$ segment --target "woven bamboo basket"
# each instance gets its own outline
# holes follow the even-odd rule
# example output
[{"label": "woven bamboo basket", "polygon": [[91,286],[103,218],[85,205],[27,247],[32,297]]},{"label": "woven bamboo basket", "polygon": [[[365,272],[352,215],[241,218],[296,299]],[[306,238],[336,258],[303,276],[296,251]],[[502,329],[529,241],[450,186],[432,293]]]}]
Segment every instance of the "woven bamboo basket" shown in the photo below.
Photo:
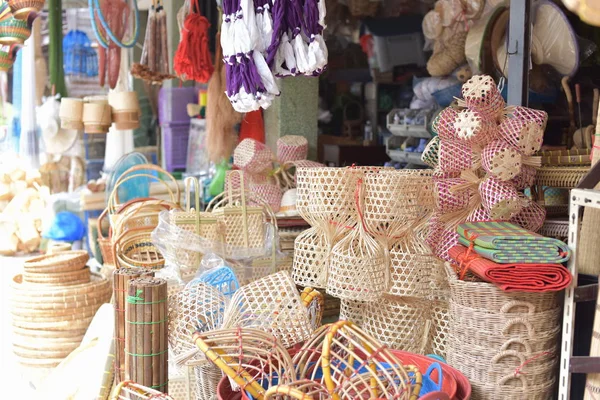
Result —
[{"label": "woven bamboo basket", "polygon": [[144,268],[154,270],[163,268],[165,261],[163,256],[153,242],[151,238],[152,228],[135,228],[124,232],[114,240],[113,251],[116,256],[118,267],[123,268]]},{"label": "woven bamboo basket", "polygon": [[450,288],[452,302],[458,306],[462,306],[491,313],[500,313],[507,303],[512,302],[518,302],[523,307],[514,308],[513,312],[523,311],[528,312],[531,306],[536,313],[557,309],[562,305],[561,297],[557,293],[553,292],[540,293],[518,292],[504,292],[496,287],[495,285],[483,282],[469,282],[459,280],[451,264],[446,263],[446,271]]},{"label": "woven bamboo basket", "polygon": [[30,37],[31,33],[31,29],[26,21],[20,20],[15,18],[12,16],[0,22],[0,45],[10,45],[17,44],[22,45]]},{"label": "woven bamboo basket", "polygon": [[[200,195],[202,189],[197,178],[189,177],[184,180],[186,207],[185,211],[170,213],[170,222],[177,227],[201,237],[209,242],[216,243],[218,239],[217,221],[211,213],[201,212]],[[184,276],[193,276],[197,270],[203,255],[201,252],[184,249],[177,247],[175,251],[176,259]],[[191,194],[192,190],[195,194],[194,201],[192,204]]]},{"label": "woven bamboo basket", "polygon": [[584,176],[589,172],[589,167],[552,167],[544,166],[538,169],[536,177],[536,185],[541,186],[546,186],[556,188],[563,188],[570,189],[576,187]]},{"label": "woven bamboo basket", "polygon": [[325,232],[316,227],[311,227],[300,234],[296,239],[294,243],[293,276],[295,282],[300,285],[312,286],[319,288],[326,288],[326,282],[329,252],[331,248],[327,239]]},{"label": "woven bamboo basket", "polygon": [[22,20],[27,20],[30,13],[38,13],[43,9],[45,1],[43,0],[8,0],[8,4],[15,19]]},{"label": "woven bamboo basket", "polygon": [[294,365],[290,356],[279,340],[262,330],[249,328],[235,328],[218,330],[204,333],[195,332],[192,340],[205,355],[207,359],[212,361],[237,387],[242,387],[255,398],[262,398],[265,393],[265,387],[270,387],[276,384],[286,384],[295,380],[294,373]]},{"label": "woven bamboo basket", "polygon": [[368,303],[363,301],[345,300],[341,300],[340,305],[339,320],[345,320],[350,321],[356,324],[356,325],[363,326],[364,318],[364,309]]},{"label": "woven bamboo basket", "polygon": [[66,272],[42,273],[23,272],[23,280],[28,283],[32,283],[48,285],[71,285],[85,283],[89,282],[91,274],[89,268],[84,268],[79,270]]},{"label": "woven bamboo basket", "polygon": [[[334,324],[326,325],[317,330],[313,335],[296,354],[293,359],[296,370],[296,374],[299,379],[308,379],[319,383],[325,386],[334,399],[363,398],[409,399],[413,390],[409,381],[407,371],[400,361],[392,354],[388,348],[350,321],[340,321]],[[314,368],[315,364],[320,364],[322,368]],[[322,370],[322,377],[316,376]]]},{"label": "woven bamboo basket", "polygon": [[67,251],[28,259],[23,265],[25,273],[62,273],[82,270],[89,258],[87,251]]},{"label": "woven bamboo basket", "polygon": [[279,272],[260,279],[240,288],[234,295],[226,309],[222,328],[227,329],[235,327],[248,327],[263,330],[272,334],[287,348],[308,339],[312,331],[311,320],[307,309],[304,305],[293,281],[287,272]]},{"label": "woven bamboo basket", "polygon": [[418,240],[409,235],[393,244],[389,250],[390,276],[391,285],[389,289],[388,294],[396,296],[406,296],[425,297],[430,295],[431,291],[431,279],[433,271],[436,265],[435,258],[430,256],[430,250]]},{"label": "woven bamboo basket", "polygon": [[591,165],[591,149],[572,149],[570,150],[562,150],[544,151],[538,152],[538,155],[542,157],[542,165],[551,167],[564,166]]},{"label": "woven bamboo basket", "polygon": [[264,400],[289,400],[293,399],[300,400],[327,400],[332,399],[331,395],[322,384],[309,380],[299,380],[286,385],[279,385],[269,388],[265,394]]},{"label": "woven bamboo basket", "polygon": [[[235,192],[230,184],[228,190],[211,201],[206,210],[211,211],[216,218],[218,223],[224,245],[223,253],[226,257],[241,251],[255,252],[263,250],[265,246],[265,223],[267,216],[265,213],[265,205],[259,206],[248,206],[248,197],[252,196],[244,190],[237,190]],[[238,176],[241,183],[240,189],[245,187],[244,174],[240,171],[230,171],[230,176]],[[261,200],[253,197],[252,200],[259,202]]]},{"label": "woven bamboo basket", "polygon": [[447,347],[447,342],[449,334],[449,306],[447,301],[436,300],[431,304],[430,318],[431,322],[429,344],[427,352],[428,354],[432,353],[440,356],[444,358],[446,357]]},{"label": "woven bamboo basket", "polygon": [[543,224],[539,231],[541,235],[548,237],[556,238],[563,241],[568,242],[568,226],[569,224],[568,219],[546,219]]},{"label": "woven bamboo basket", "polygon": [[378,301],[368,303],[364,306],[363,319],[363,326],[365,331],[390,348],[402,349],[409,352],[423,354],[428,344],[430,323],[429,309],[423,300],[416,298],[398,298],[387,296]]}]

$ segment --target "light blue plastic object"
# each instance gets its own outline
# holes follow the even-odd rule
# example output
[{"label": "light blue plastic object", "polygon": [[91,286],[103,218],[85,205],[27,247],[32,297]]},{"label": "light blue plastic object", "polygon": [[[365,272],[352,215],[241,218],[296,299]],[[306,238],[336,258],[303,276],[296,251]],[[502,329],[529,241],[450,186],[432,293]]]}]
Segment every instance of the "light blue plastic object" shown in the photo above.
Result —
[{"label": "light blue plastic object", "polygon": [[231,298],[233,295],[240,287],[238,280],[233,270],[226,266],[215,268],[206,271],[200,275],[200,277],[196,279],[216,288],[227,298]]},{"label": "light blue plastic object", "polygon": [[42,237],[48,239],[57,241],[72,242],[83,239],[85,232],[85,227],[83,222],[76,214],[66,211],[57,213],[48,230],[43,232]]},{"label": "light blue plastic object", "polygon": [[[106,200],[108,200],[118,179],[129,169],[137,165],[147,164],[148,162],[145,156],[138,152],[133,152],[123,156],[118,160],[108,178],[106,192]],[[120,204],[136,198],[140,198],[149,197],[151,178],[145,177],[137,177],[131,179],[119,186],[118,191],[118,198]],[[139,171],[138,173],[147,173],[155,176],[155,171]]]}]

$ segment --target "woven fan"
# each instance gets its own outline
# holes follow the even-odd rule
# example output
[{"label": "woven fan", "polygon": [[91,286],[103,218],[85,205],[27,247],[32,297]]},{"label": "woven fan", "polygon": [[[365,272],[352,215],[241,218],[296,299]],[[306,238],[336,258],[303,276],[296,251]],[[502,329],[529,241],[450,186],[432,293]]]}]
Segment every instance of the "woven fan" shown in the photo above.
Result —
[{"label": "woven fan", "polygon": [[280,341],[273,336],[259,329],[242,328],[220,330],[204,333],[196,332],[193,337],[193,341],[204,354],[210,360],[241,389],[246,391],[256,399],[263,398],[267,388],[280,384],[286,384],[295,380],[292,360]]},{"label": "woven fan", "polygon": [[236,327],[261,329],[274,335],[285,347],[290,347],[309,338],[312,331],[312,327],[309,314],[300,297],[293,281],[288,272],[282,271],[257,280],[241,288],[235,293],[226,310],[222,328],[227,329]]},{"label": "woven fan", "polygon": [[350,321],[339,321],[338,323],[322,326],[292,359],[299,379],[306,379],[318,382],[327,387],[333,399],[362,399],[366,398],[403,399],[409,399],[413,390],[407,373],[402,364],[387,348]]}]

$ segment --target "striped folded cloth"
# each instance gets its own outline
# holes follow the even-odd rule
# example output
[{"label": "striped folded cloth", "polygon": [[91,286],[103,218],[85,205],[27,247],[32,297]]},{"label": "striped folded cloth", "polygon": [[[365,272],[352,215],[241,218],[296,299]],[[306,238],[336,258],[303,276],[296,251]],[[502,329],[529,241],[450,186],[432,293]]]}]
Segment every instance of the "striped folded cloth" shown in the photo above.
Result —
[{"label": "striped folded cloth", "polygon": [[459,225],[456,230],[459,235],[459,243],[468,247],[472,245],[475,252],[484,257],[498,263],[563,263],[569,259],[569,249],[565,243],[557,239],[545,237],[509,222],[484,221],[466,223]]},{"label": "striped folded cloth", "polygon": [[568,269],[559,264],[529,264],[521,263],[499,264],[485,258],[474,252],[469,253],[467,247],[460,245],[456,245],[449,250],[449,255],[459,266],[459,273],[464,276],[466,272],[470,272],[485,281],[494,284],[502,290],[508,292],[518,291],[523,292],[540,292],[559,291],[565,289],[571,284],[572,276]]}]

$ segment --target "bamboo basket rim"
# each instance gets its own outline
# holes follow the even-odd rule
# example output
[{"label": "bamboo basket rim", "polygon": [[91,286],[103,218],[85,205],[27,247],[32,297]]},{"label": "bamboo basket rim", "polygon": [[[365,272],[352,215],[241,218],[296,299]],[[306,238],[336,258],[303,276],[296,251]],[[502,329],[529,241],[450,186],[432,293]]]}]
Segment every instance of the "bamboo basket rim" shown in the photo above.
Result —
[{"label": "bamboo basket rim", "polygon": [[42,330],[23,328],[16,326],[12,326],[13,334],[21,336],[33,337],[42,339],[57,338],[72,338],[81,336],[82,338],[85,334],[88,328],[83,328],[66,331],[46,330]]},{"label": "bamboo basket rim", "polygon": [[[71,271],[63,272],[42,273],[36,272],[23,272],[23,282],[40,284],[45,283],[51,283],[64,284],[61,286],[67,286],[72,284],[72,281],[77,281],[83,279],[86,281],[77,283],[81,283],[90,282],[91,273],[90,269],[84,267],[83,269]],[[86,276],[88,280],[85,280]]]},{"label": "bamboo basket rim", "polygon": [[88,252],[84,250],[68,250],[31,258],[24,262],[23,267],[25,272],[36,273],[67,272],[75,270],[83,269],[89,258]]},{"label": "bamboo basket rim", "polygon": [[99,274],[91,273],[91,278],[89,283],[85,283],[68,286],[42,286],[25,282],[24,283],[22,274],[14,275],[10,284],[13,289],[21,293],[29,293],[39,298],[59,298],[72,293],[81,295],[100,290],[104,285],[110,289],[110,282]]}]

